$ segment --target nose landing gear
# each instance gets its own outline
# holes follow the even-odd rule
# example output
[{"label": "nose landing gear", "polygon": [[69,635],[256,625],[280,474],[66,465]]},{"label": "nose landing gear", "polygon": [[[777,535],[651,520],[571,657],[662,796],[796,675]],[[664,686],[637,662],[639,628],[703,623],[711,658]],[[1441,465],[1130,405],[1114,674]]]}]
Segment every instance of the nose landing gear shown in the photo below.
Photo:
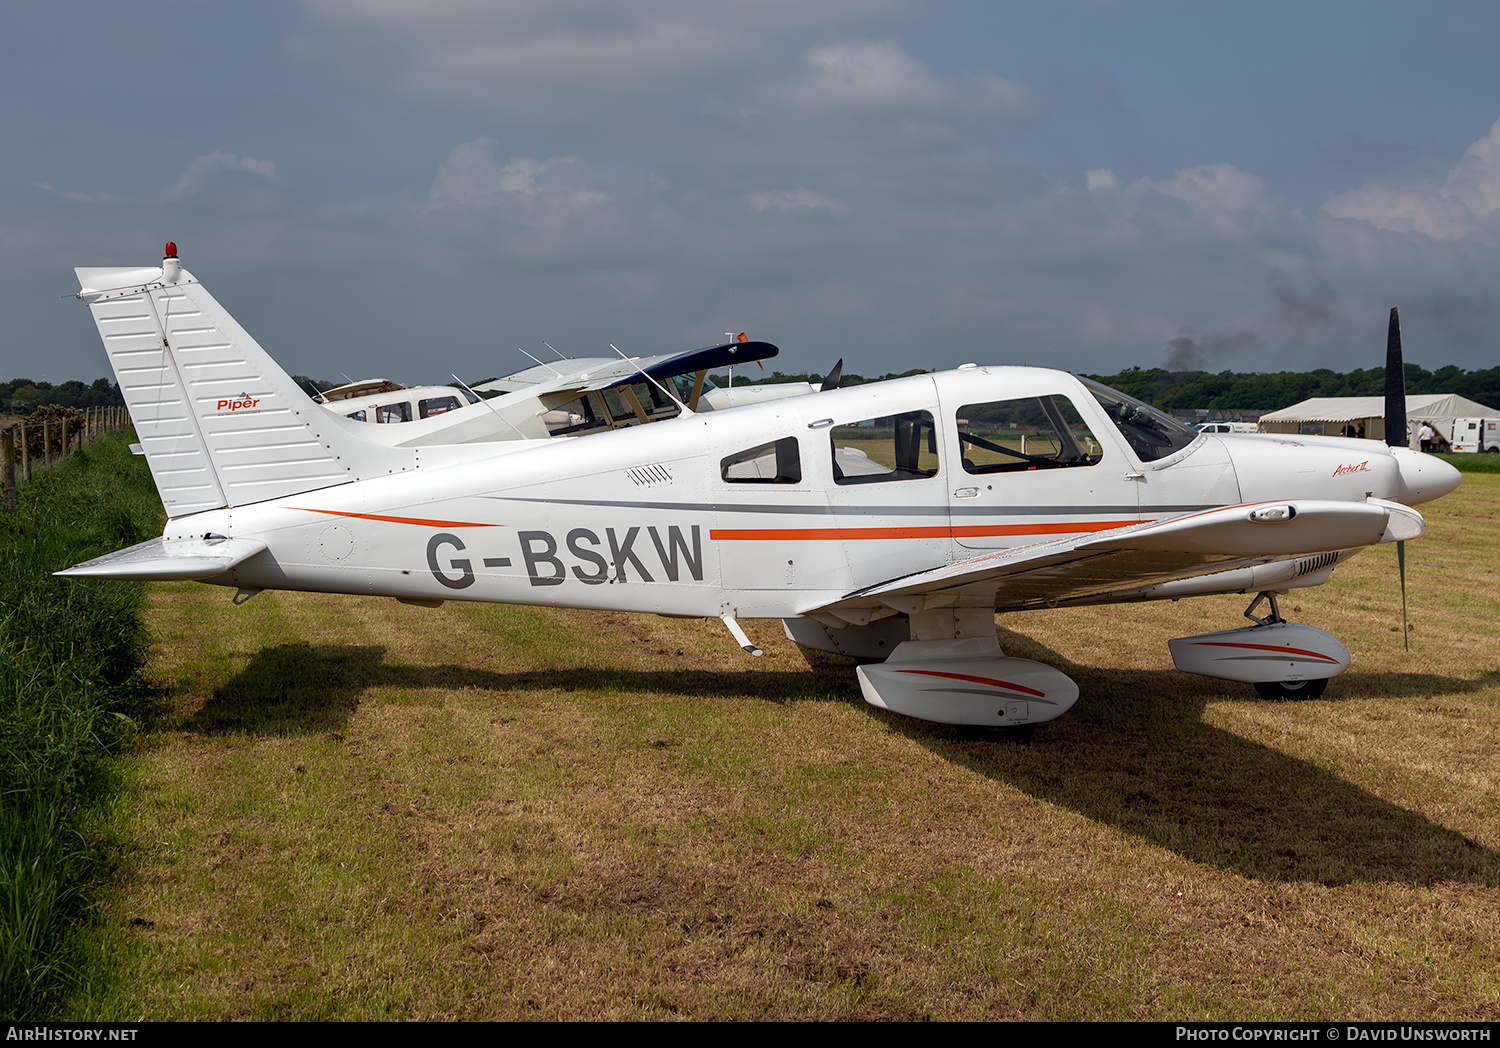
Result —
[{"label": "nose landing gear", "polygon": [[[1171,640],[1169,646],[1177,669],[1223,679],[1253,683],[1261,697],[1273,699],[1301,699],[1318,697],[1325,690],[1328,678],[1344,672],[1350,664],[1350,653],[1335,637],[1313,626],[1287,622],[1280,614],[1276,592],[1264,591],[1258,594],[1244,613],[1255,625],[1238,629]],[[1269,615],[1259,616],[1254,613],[1263,602],[1269,603]]]}]

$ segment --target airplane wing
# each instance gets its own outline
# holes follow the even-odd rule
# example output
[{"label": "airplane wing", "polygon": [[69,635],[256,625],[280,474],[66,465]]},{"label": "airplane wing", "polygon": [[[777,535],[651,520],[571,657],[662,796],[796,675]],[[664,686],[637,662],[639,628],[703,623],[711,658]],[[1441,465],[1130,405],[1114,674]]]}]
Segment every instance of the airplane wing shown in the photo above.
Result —
[{"label": "airplane wing", "polygon": [[235,539],[214,536],[206,538],[168,542],[160,537],[79,564],[53,574],[66,577],[95,577],[149,581],[198,580],[220,575],[267,548],[266,544],[258,540],[241,538]]},{"label": "airplane wing", "polygon": [[575,395],[639,381],[642,371],[659,382],[676,376],[772,358],[779,354],[779,347],[764,341],[748,341],[743,343],[728,343],[680,353],[645,356],[628,360],[617,358],[584,358],[562,359],[529,368],[511,375],[477,384],[474,388],[480,391],[528,392],[534,394],[568,391]]},{"label": "airplane wing", "polygon": [[[1226,507],[982,555],[866,588],[809,613],[827,612],[857,622],[863,609],[914,611],[953,604],[975,607],[991,602],[996,610],[1108,601],[1112,595],[1124,599],[1144,599],[1133,594],[1167,583],[1223,573],[1224,586],[1201,589],[1197,592],[1231,592],[1248,587],[1257,577],[1247,573],[1240,582],[1238,569],[1419,537],[1426,529],[1420,514],[1404,505],[1372,498],[1360,503],[1308,500]],[[1333,559],[1316,562],[1314,570],[1333,565]]]}]

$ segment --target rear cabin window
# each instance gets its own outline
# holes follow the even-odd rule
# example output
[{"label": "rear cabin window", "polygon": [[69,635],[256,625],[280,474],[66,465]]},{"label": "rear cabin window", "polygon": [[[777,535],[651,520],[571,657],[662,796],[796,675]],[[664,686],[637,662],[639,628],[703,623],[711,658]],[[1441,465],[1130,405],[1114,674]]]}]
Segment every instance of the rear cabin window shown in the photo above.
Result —
[{"label": "rear cabin window", "polygon": [[835,484],[848,485],[926,479],[938,475],[939,463],[935,427],[931,413],[924,410],[842,424],[831,429],[831,446]]},{"label": "rear cabin window", "polygon": [[955,413],[964,471],[973,475],[1091,466],[1101,461],[1103,450],[1068,398],[1058,395],[964,405]]},{"label": "rear cabin window", "polygon": [[376,422],[381,423],[411,422],[412,418],[412,411],[410,402],[405,401],[397,403],[383,405],[376,407]]},{"label": "rear cabin window", "polygon": [[750,448],[721,459],[721,476],[724,481],[730,483],[791,484],[800,483],[802,476],[797,439],[789,437]]}]

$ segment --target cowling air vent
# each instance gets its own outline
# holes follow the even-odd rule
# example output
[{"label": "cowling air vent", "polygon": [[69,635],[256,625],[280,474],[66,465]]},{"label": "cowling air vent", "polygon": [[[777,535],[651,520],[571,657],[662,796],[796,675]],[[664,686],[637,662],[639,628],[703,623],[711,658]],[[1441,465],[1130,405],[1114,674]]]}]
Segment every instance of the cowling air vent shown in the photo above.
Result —
[{"label": "cowling air vent", "polygon": [[1323,569],[1337,563],[1340,558],[1340,552],[1328,552],[1298,561],[1297,570],[1297,577],[1301,577]]},{"label": "cowling air vent", "polygon": [[629,468],[626,472],[636,486],[646,487],[672,483],[673,478],[669,471],[662,464],[649,465]]}]

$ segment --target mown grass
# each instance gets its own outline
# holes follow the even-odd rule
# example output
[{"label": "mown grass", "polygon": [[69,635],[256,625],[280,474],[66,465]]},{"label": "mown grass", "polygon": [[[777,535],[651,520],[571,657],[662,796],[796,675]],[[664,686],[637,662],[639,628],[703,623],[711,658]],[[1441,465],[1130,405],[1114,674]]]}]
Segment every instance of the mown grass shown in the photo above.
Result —
[{"label": "mown grass", "polygon": [[1500,454],[1478,453],[1456,453],[1436,456],[1453,465],[1462,472],[1488,474],[1500,473]]},{"label": "mown grass", "polygon": [[72,990],[91,977],[101,958],[91,952],[91,937],[83,931],[95,887],[108,872],[108,852],[98,833],[112,775],[108,760],[129,733],[137,692],[131,687],[145,649],[139,587],[51,577],[53,571],[141,540],[159,525],[161,511],[143,461],[129,455],[127,434],[112,434],[90,443],[65,463],[41,473],[20,488],[16,515],[0,515],[0,554],[6,566],[0,577],[0,1009],[7,1018],[23,1020],[58,1016]]},{"label": "mown grass", "polygon": [[1402,652],[1394,551],[1373,549],[1341,567],[1327,587],[1292,592],[1282,610],[1342,637],[1355,663],[1317,702],[1267,703],[1246,688],[1171,671],[1166,638],[1238,625],[1246,597],[1034,613],[1000,619],[1005,649],[1059,666],[1080,682],[1083,698],[1028,746],[998,745],[866,707],[847,661],[799,651],[770,623],[750,624],[766,658],[745,657],[715,622],[451,603],[433,611],[351,597],[265,593],[236,609],[223,590],[180,584],[152,587],[152,676],[167,695],[122,816],[131,828],[120,885],[103,932],[124,973],[85,1006],[95,1018],[800,1018],[1495,1019],[1500,1007],[1500,646],[1499,478],[1476,476],[1445,500],[1422,507],[1432,530],[1408,546],[1413,652]]}]

